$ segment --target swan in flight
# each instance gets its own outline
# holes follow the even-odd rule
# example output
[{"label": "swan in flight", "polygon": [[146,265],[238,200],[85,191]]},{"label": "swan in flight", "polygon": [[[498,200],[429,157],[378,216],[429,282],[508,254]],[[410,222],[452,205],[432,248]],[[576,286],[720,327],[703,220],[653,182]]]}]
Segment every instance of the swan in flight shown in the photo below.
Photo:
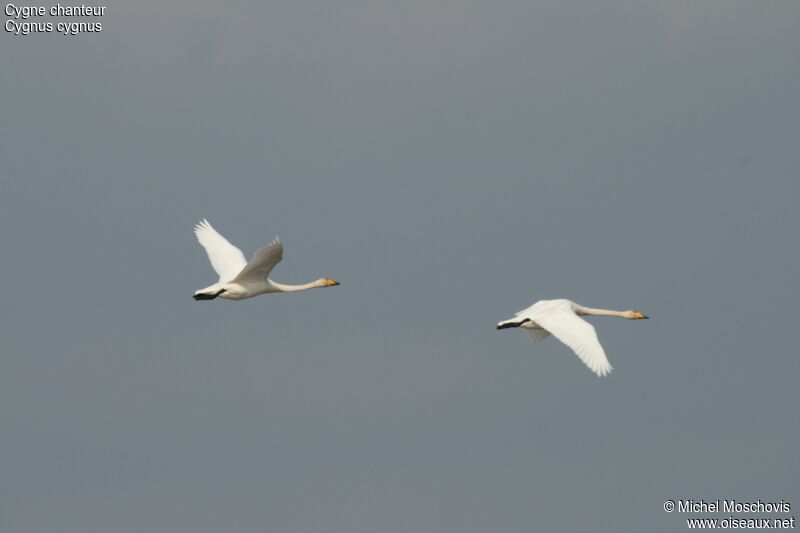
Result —
[{"label": "swan in flight", "polygon": [[258,250],[248,263],[241,250],[233,245],[217,232],[205,218],[196,225],[194,230],[199,243],[205,248],[212,266],[219,276],[219,281],[211,286],[195,291],[194,300],[211,300],[218,297],[234,300],[250,298],[264,293],[300,291],[313,288],[340,285],[335,281],[324,277],[305,285],[291,285],[281,284],[268,279],[268,275],[282,258],[283,246],[277,236],[273,243]]},{"label": "swan in flight", "polygon": [[526,309],[515,314],[514,318],[502,321],[497,324],[497,329],[523,327],[534,342],[541,341],[551,334],[572,349],[589,368],[599,376],[604,376],[611,372],[612,368],[599,341],[594,327],[579,316],[582,315],[616,316],[632,320],[650,318],[635,310],[619,311],[588,308],[566,299],[557,299],[553,300],[541,300]]}]

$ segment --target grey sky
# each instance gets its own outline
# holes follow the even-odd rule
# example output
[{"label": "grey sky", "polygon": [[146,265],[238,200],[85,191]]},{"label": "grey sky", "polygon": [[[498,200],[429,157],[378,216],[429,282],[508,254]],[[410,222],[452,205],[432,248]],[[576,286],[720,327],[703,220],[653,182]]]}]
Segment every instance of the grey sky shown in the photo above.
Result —
[{"label": "grey sky", "polygon": [[[498,2],[479,1],[309,2],[133,2],[109,4],[100,34],[0,36],[0,83],[3,101],[0,135],[0,241],[4,310],[0,324],[0,530],[11,532],[108,533],[245,531],[367,533],[585,531],[683,531],[686,515],[662,511],[665,499],[786,500],[800,510],[797,328],[800,134],[800,4],[794,1]],[[249,255],[279,234],[287,251],[272,277],[288,284],[332,276],[342,287],[235,302],[194,302],[191,293],[216,279],[191,227],[203,216]],[[597,379],[567,348],[551,339],[535,346],[519,331],[495,331],[494,324],[539,299],[559,296],[597,307],[641,310],[653,320],[592,319],[616,371]]]}]

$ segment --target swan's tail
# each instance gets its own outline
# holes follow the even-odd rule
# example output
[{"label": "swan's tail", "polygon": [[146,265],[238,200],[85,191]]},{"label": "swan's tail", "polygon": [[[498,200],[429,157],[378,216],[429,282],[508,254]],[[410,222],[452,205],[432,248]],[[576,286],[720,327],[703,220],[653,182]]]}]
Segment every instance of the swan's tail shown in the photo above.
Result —
[{"label": "swan's tail", "polygon": [[505,320],[498,323],[496,329],[500,330],[501,329],[511,328],[520,326],[531,319],[527,318],[520,319],[519,316],[511,319]]}]

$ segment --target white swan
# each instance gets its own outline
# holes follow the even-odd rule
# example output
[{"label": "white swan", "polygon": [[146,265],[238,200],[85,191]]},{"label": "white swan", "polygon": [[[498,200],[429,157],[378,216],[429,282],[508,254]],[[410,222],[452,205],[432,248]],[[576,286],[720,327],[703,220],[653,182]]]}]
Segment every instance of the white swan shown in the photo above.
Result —
[{"label": "white swan", "polygon": [[195,226],[194,231],[199,242],[205,248],[212,266],[220,277],[218,283],[194,292],[194,300],[211,300],[217,297],[234,300],[250,298],[264,293],[301,291],[312,288],[340,285],[335,281],[325,277],[304,285],[288,285],[275,282],[266,277],[282,258],[283,247],[277,236],[273,243],[258,250],[248,263],[241,250],[230,243],[215,230],[205,218]]},{"label": "white swan", "polygon": [[534,342],[540,341],[552,334],[559,340],[571,348],[586,365],[599,376],[606,376],[612,369],[593,326],[577,315],[617,316],[632,320],[650,318],[635,310],[619,311],[587,308],[566,299],[556,299],[554,300],[540,300],[528,308],[515,314],[514,318],[502,321],[497,324],[497,329],[516,327],[523,327]]}]

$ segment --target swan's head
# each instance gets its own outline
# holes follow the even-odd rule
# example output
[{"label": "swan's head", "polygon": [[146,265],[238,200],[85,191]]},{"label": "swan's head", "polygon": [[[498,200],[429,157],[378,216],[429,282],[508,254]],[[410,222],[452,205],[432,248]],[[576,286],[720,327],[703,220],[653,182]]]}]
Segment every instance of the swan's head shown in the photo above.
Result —
[{"label": "swan's head", "polygon": [[321,278],[317,281],[320,287],[324,287],[340,285],[340,283],[334,280],[327,278]]},{"label": "swan's head", "polygon": [[633,310],[628,310],[625,317],[632,320],[639,319],[648,319],[649,317],[637,311]]}]

